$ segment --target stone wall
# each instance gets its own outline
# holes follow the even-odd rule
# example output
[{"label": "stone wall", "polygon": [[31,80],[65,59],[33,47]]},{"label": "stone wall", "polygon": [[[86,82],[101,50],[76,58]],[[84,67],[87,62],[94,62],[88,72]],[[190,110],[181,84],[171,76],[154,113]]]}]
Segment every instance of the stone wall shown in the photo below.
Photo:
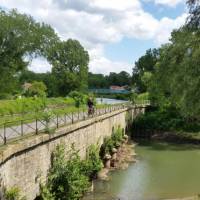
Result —
[{"label": "stone wall", "polygon": [[[14,144],[7,145],[4,149],[0,151],[0,199],[4,200],[3,197],[3,192],[5,188],[10,188],[16,186],[20,189],[21,193],[26,196],[27,200],[32,200],[39,194],[40,188],[40,183],[45,183],[47,177],[48,171],[51,165],[51,156],[52,152],[58,144],[64,144],[66,147],[66,149],[70,149],[73,142],[76,149],[80,150],[80,155],[83,160],[86,155],[86,150],[91,144],[102,143],[105,136],[111,136],[113,127],[120,126],[125,129],[126,125],[126,117],[127,109],[123,109],[121,110],[112,112],[107,114],[83,121],[58,129],[55,133],[50,135],[46,134],[42,134],[25,139],[22,140]],[[135,114],[133,109],[133,113],[132,118]]]}]

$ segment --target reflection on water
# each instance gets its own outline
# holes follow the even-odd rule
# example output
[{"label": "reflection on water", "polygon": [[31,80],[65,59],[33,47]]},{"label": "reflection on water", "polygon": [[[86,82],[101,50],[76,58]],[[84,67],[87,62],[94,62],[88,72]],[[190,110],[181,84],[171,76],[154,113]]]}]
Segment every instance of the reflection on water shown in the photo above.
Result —
[{"label": "reflection on water", "polygon": [[199,170],[200,166],[200,149],[194,146],[180,145],[177,146],[164,143],[150,144],[138,146],[136,150],[139,156],[139,160],[136,164],[131,164],[127,170],[111,172],[111,180],[107,182],[103,181],[95,181],[95,191],[83,199],[85,200],[110,200],[114,199],[127,200],[153,200],[183,197],[191,196],[200,193],[200,174]]},{"label": "reflection on water", "polygon": [[121,103],[125,103],[128,101],[114,99],[104,98],[96,98],[97,103],[100,104],[114,104]]}]

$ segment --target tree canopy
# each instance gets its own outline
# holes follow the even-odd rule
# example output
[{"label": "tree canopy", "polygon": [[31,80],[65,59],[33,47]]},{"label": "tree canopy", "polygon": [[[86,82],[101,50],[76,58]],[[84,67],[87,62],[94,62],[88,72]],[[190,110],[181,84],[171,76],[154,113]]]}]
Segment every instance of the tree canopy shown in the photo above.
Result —
[{"label": "tree canopy", "polygon": [[[37,22],[30,16],[23,14],[21,14],[14,10],[7,12],[0,10],[0,70],[1,74],[0,85],[0,97],[4,98],[7,94],[12,95],[19,92],[21,90],[21,86],[24,82],[43,81],[47,87],[48,96],[64,96],[71,91],[76,90],[82,90],[87,88],[88,69],[89,57],[88,53],[81,45],[78,41],[70,39],[66,41],[61,41],[55,32],[53,28],[46,24]],[[31,59],[38,56],[42,56],[53,65],[52,73],[37,74],[29,71],[27,69],[29,62],[25,60]]]},{"label": "tree canopy", "polygon": [[37,23],[32,17],[26,15],[20,14],[15,10],[9,11],[11,12],[6,12],[1,10],[0,13],[0,66],[1,76],[0,85],[1,85],[0,89],[0,93],[8,93],[14,90],[17,80],[20,71],[26,68],[28,64],[24,58],[30,56],[42,55],[46,56],[50,46],[58,40],[58,38],[54,31],[49,25]]},{"label": "tree canopy", "polygon": [[49,60],[53,66],[52,73],[56,78],[57,84],[57,88],[59,95],[64,96],[73,90],[83,90],[87,88],[88,67],[89,61],[89,56],[87,51],[82,47],[80,43],[76,40],[69,39],[69,40],[63,42],[57,43],[52,53],[49,57]]},{"label": "tree canopy", "polygon": [[133,84],[135,85],[136,89],[139,93],[146,92],[147,90],[148,79],[152,75],[150,74],[154,72],[155,67],[159,54],[159,50],[157,49],[150,49],[146,51],[145,55],[139,58],[138,61],[135,62],[135,65],[133,69],[132,80]]}]

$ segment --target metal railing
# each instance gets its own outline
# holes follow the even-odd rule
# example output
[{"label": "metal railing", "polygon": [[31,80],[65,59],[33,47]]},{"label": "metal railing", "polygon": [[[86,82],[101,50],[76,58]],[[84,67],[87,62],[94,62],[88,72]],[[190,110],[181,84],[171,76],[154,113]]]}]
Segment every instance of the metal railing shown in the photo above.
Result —
[{"label": "metal railing", "polygon": [[50,118],[48,122],[45,119],[41,118],[32,118],[28,119],[5,122],[1,124],[0,125],[0,144],[7,144],[7,142],[28,135],[38,134],[43,132],[44,133],[47,127],[51,129],[56,129],[60,127],[72,124],[76,122],[88,119],[94,117],[98,116],[118,110],[119,110],[126,107],[126,105],[122,104],[118,105],[110,105],[102,108],[94,109],[94,113],[92,115],[88,115],[88,111],[84,109],[83,110],[79,110],[76,112],[66,113],[62,115],[54,114],[52,118]]},{"label": "metal railing", "polygon": [[47,121],[43,118],[42,117],[38,118],[34,118],[5,122],[1,124],[0,125],[0,145],[4,144],[5,145],[9,141],[10,141],[23,137],[30,135],[38,134],[40,133],[44,133],[47,128],[47,125],[50,130],[56,129],[60,127],[68,125],[94,117],[102,115],[118,110],[122,109],[129,106],[136,107],[142,107],[148,105],[149,105],[149,101],[147,102],[140,102],[140,104],[137,104],[133,105],[129,103],[124,104],[120,104],[108,105],[102,108],[96,108],[94,109],[94,113],[92,115],[88,115],[88,111],[85,109],[81,110],[80,108],[77,112],[66,113],[61,115],[55,114]]}]

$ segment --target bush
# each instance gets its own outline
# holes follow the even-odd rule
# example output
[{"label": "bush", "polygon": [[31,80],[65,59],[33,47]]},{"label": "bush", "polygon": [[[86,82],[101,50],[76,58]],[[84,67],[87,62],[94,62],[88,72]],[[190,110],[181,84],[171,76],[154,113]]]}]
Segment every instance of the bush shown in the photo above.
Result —
[{"label": "bush", "polygon": [[105,155],[106,154],[112,154],[112,152],[113,148],[117,148],[121,143],[123,139],[124,133],[123,134],[123,129],[119,127],[117,129],[113,129],[113,132],[111,137],[105,137],[104,140],[102,147],[101,145],[100,155],[102,159]]},{"label": "bush", "polygon": [[[60,145],[62,146],[58,146],[53,154],[52,165],[52,167],[49,174],[48,180],[47,187],[49,191],[45,190],[45,193],[49,195],[56,200],[58,199],[63,200],[79,200],[82,196],[87,190],[89,185],[89,180],[87,176],[83,173],[82,168],[82,164],[83,164],[77,152],[76,152],[73,147],[72,150],[69,155],[69,159],[66,160],[66,158],[64,146]],[[44,192],[41,196],[44,196],[43,199],[45,198]]]},{"label": "bush", "polygon": [[166,107],[165,109],[147,112],[146,113],[139,116],[134,120],[133,125],[133,129],[137,130],[152,131],[178,131],[195,132],[200,131],[200,123],[197,121],[189,121],[185,118],[181,116],[178,110],[172,107]]},{"label": "bush", "polygon": [[40,97],[44,97],[46,96],[46,92],[47,88],[45,84],[42,82],[34,81],[31,85],[24,93],[25,96],[29,97],[33,97],[35,96]]},{"label": "bush", "polygon": [[21,197],[19,188],[15,187],[13,187],[11,188],[5,192],[5,196],[6,200],[25,200],[26,198],[25,197]]},{"label": "bush", "polygon": [[117,129],[113,131],[111,138],[113,142],[114,147],[117,147],[119,143],[120,144],[122,142],[124,133],[123,132],[122,128],[118,127]]},{"label": "bush", "polygon": [[88,189],[90,185],[90,180],[95,177],[96,173],[102,168],[102,163],[99,156],[99,146],[91,145],[88,149],[88,153],[86,161],[81,160],[79,156],[77,150],[76,152],[73,146],[68,155],[65,153],[65,149],[63,145],[58,145],[56,149],[52,156],[52,166],[49,173],[47,184],[45,187],[41,187],[41,195],[39,199],[46,200],[79,200]]},{"label": "bush", "polygon": [[101,161],[99,153],[100,153],[100,149],[98,145],[92,145],[88,148],[87,153],[87,158],[84,163],[83,166],[83,171],[87,177],[88,176],[91,179],[96,178],[97,173],[102,169],[103,165],[102,161]]},{"label": "bush", "polygon": [[84,94],[80,92],[76,91],[73,91],[69,93],[69,97],[73,98],[75,102],[75,106],[79,108],[81,105],[86,103],[87,96]]}]

